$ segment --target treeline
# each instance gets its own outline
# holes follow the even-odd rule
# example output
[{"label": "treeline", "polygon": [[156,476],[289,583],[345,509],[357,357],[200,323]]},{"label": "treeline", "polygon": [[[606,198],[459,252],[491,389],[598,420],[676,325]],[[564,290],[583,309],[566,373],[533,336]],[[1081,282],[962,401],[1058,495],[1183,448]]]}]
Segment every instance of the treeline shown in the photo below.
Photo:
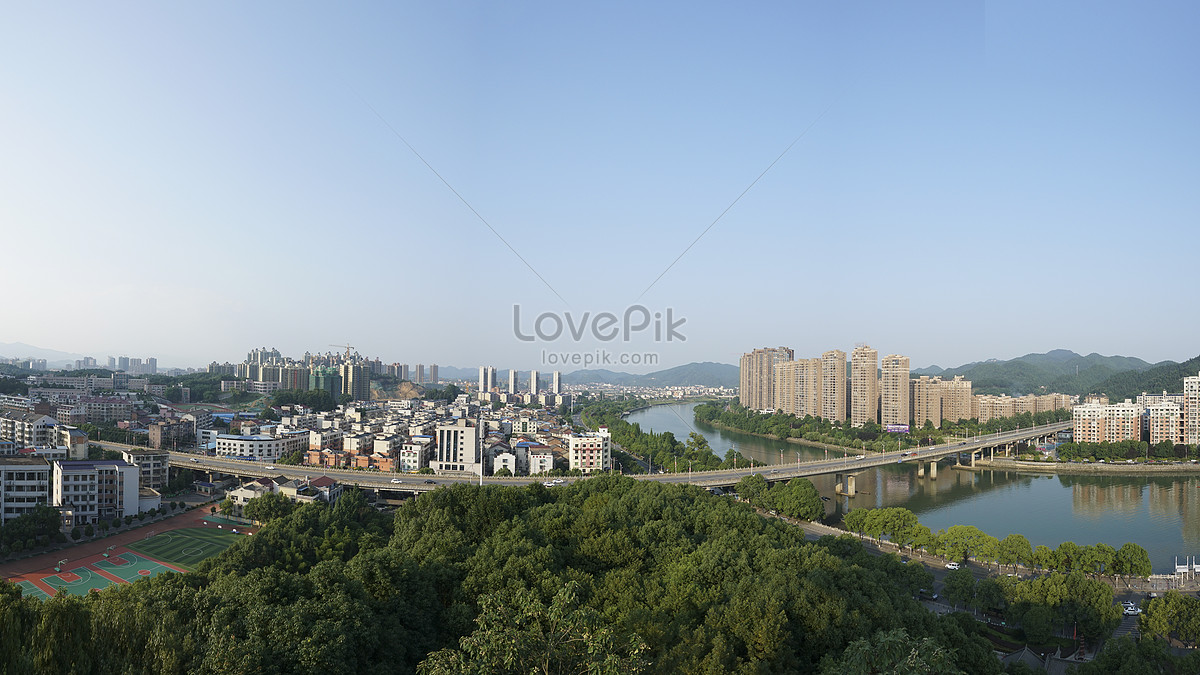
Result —
[{"label": "treeline", "polygon": [[1134,543],[1125,543],[1119,550],[1102,543],[1091,546],[1081,546],[1071,541],[1063,542],[1054,550],[1044,545],[1033,547],[1024,535],[1012,534],[1000,540],[970,525],[955,525],[935,533],[920,523],[910,510],[899,507],[877,509],[853,509],[844,516],[843,525],[848,531],[889,541],[901,548],[920,550],[956,561],[963,561],[969,558],[998,566],[1020,566],[1045,572],[1069,573],[1078,571],[1092,576],[1135,577],[1147,578],[1153,571],[1146,549]]},{"label": "treeline", "polygon": [[643,431],[639,423],[631,424],[621,417],[621,413],[645,406],[646,402],[638,398],[624,401],[600,401],[589,403],[581,414],[582,421],[591,428],[608,427],[613,440],[631,456],[648,461],[653,472],[680,472],[725,469],[748,467],[761,464],[747,458],[733,448],[728,449],[723,457],[718,456],[703,435],[692,431],[686,441],[680,442],[671,431],[658,433]]},{"label": "treeline", "polygon": [[1003,672],[978,624],[966,615],[936,616],[912,598],[933,579],[927,571],[891,556],[872,556],[851,536],[806,542],[802,531],[693,486],[665,485],[606,475],[559,488],[455,486],[423,495],[387,518],[373,511],[357,491],[348,491],[333,507],[265,502],[252,510],[269,523],[188,575],[169,573],[81,597],[63,594],[45,602],[21,597],[18,587],[0,582],[0,672],[42,673],[222,673],[233,672],[482,673],[863,672],[998,673]]},{"label": "treeline", "polygon": [[275,407],[294,405],[300,405],[318,412],[327,412],[335,409],[339,403],[348,402],[350,397],[346,395],[335,397],[330,391],[323,389],[300,390],[294,389],[281,389],[273,393],[270,406]]},{"label": "treeline", "polygon": [[57,510],[40,503],[27,513],[12,519],[0,526],[0,560],[14,553],[19,553],[40,546],[45,546],[52,542],[65,542],[66,540],[60,529],[62,525],[61,515]]},{"label": "treeline", "polygon": [[1060,460],[1077,461],[1098,461],[1113,462],[1131,460],[1137,461],[1158,460],[1177,460],[1197,457],[1197,446],[1190,446],[1186,444],[1174,444],[1168,441],[1152,445],[1143,441],[1126,440],[1118,442],[1084,443],[1070,442],[1058,445],[1056,449]]},{"label": "treeline", "polygon": [[795,438],[807,441],[880,452],[944,443],[952,436],[962,437],[1007,431],[1071,419],[1071,410],[1061,409],[1033,414],[1025,413],[1011,417],[993,419],[981,424],[975,419],[944,423],[941,428],[935,428],[927,421],[925,427],[914,427],[910,434],[888,433],[878,424],[869,422],[860,427],[811,416],[800,417],[780,412],[765,414],[746,408],[735,401],[727,405],[719,403],[703,403],[694,408],[694,420],[756,434],[768,435],[782,439]]},{"label": "treeline", "polygon": [[795,478],[785,483],[780,480],[771,486],[761,474],[754,474],[740,479],[735,488],[738,497],[757,507],[775,512],[788,517],[811,521],[820,521],[824,515],[824,506],[820,495],[811,481],[805,478]]}]

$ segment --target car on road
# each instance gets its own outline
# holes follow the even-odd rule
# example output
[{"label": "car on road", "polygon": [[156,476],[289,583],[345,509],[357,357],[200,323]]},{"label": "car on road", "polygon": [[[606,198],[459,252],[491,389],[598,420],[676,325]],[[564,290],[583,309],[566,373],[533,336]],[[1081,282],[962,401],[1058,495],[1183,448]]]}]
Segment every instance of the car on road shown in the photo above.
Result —
[{"label": "car on road", "polygon": [[436,481],[432,480],[425,480],[424,483],[427,484],[437,484]]},{"label": "car on road", "polygon": [[1141,608],[1137,607],[1125,607],[1122,613],[1126,616],[1136,616],[1142,613]]},{"label": "car on road", "polygon": [[267,470],[273,470],[276,468],[272,465],[266,465],[264,468]]},{"label": "car on road", "polygon": [[864,454],[860,454],[855,457],[856,460],[862,460],[866,458],[866,455]]},{"label": "car on road", "polygon": [[200,460],[196,458],[191,458],[190,461],[193,462],[199,462]]},{"label": "car on road", "polygon": [[956,570],[960,569],[960,563],[953,561],[946,563],[945,568],[949,570]]},{"label": "car on road", "polygon": [[541,483],[546,487],[554,487],[555,483],[548,481]]},{"label": "car on road", "polygon": [[560,484],[565,483],[565,480],[561,478],[556,478],[551,481],[554,484]]},{"label": "car on road", "polygon": [[399,484],[403,482],[401,479],[397,478],[393,478],[390,482],[394,484]]}]

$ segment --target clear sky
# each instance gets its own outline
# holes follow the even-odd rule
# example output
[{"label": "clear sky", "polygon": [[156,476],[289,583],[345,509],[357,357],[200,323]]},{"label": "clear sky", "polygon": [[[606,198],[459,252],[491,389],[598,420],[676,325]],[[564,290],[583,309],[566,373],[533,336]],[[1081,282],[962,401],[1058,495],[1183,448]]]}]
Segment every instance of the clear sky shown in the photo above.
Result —
[{"label": "clear sky", "polygon": [[[608,366],[636,372],[705,360],[732,363],[753,347],[787,345],[803,357],[860,343],[942,367],[1057,348],[1180,361],[1200,353],[1195,273],[1200,209],[1200,3],[979,3],[953,1],[920,3],[380,2],[17,3],[6,8],[0,29],[0,219],[7,296],[0,340],[95,355],[157,356],[168,367],[240,359],[254,346],[274,346],[290,356],[347,342],[386,361],[551,369],[541,352],[658,353],[655,367]],[[629,344],[591,339],[523,342],[514,335],[514,305],[528,334],[537,314],[621,313],[634,303],[684,319],[682,340],[657,342],[643,330]],[[649,291],[643,292],[802,132],[803,136]],[[402,136],[521,256],[511,251],[396,135]]]}]

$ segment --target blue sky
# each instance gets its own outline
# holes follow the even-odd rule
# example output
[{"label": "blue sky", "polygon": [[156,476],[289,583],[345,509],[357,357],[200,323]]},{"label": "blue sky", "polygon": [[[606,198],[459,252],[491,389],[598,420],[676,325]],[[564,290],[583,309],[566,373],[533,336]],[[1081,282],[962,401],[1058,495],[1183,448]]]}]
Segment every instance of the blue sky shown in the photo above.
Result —
[{"label": "blue sky", "polygon": [[[941,366],[1061,348],[1162,360],[1195,357],[1200,318],[1189,281],[1197,250],[1199,8],[1192,3],[700,3],[218,3],[30,5],[9,8],[0,29],[0,201],[6,276],[28,310],[0,322],[0,340],[97,355],[157,355],[166,366],[240,359],[251,347],[268,345],[294,355],[348,340],[362,352],[391,361],[545,369],[541,350],[656,353],[661,368],[704,359],[730,363],[755,346],[789,345],[802,357],[861,343]],[[514,336],[513,315],[621,313],[634,302],[685,319],[682,342],[521,341]],[[553,288],[553,293],[397,138],[404,137]],[[808,132],[643,296],[643,291],[806,128]]]}]

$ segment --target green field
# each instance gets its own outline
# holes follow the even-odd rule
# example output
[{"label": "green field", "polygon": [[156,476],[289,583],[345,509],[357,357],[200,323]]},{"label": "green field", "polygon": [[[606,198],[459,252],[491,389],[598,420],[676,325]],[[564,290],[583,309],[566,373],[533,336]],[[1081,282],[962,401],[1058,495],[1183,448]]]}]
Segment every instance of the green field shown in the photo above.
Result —
[{"label": "green field", "polygon": [[198,563],[222,552],[243,535],[235,534],[227,530],[203,528],[185,528],[155,535],[141,541],[128,544],[126,548],[146,555],[189,571],[193,570]]}]

